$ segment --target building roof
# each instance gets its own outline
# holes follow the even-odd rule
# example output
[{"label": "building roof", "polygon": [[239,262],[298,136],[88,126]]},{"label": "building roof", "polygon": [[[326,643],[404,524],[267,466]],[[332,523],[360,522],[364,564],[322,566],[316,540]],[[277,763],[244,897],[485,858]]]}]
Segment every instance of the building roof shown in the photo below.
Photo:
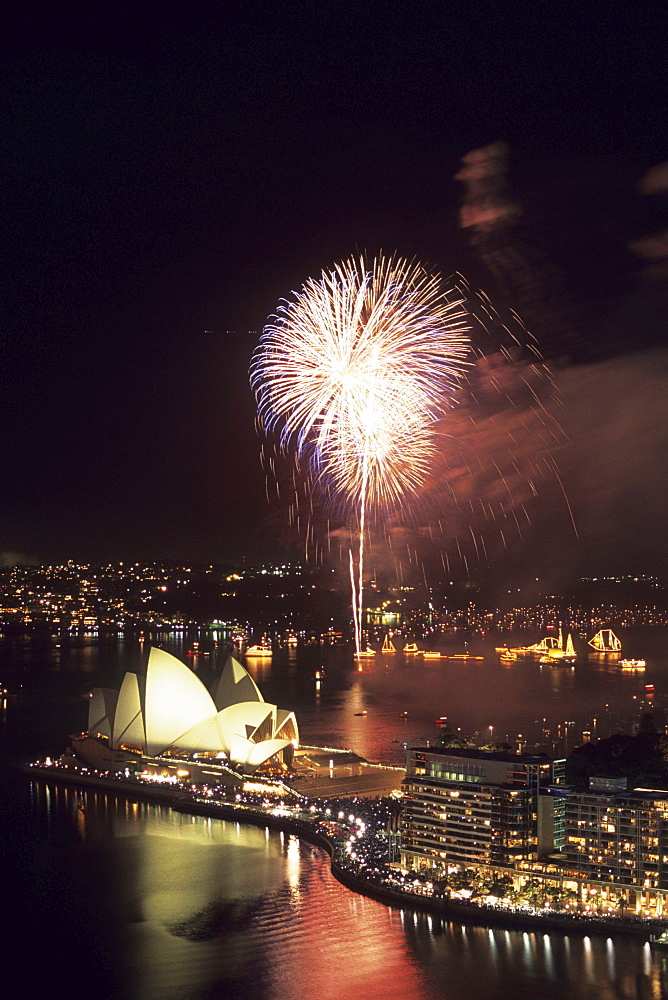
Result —
[{"label": "building roof", "polygon": [[242,766],[248,774],[271,758],[298,743],[298,728],[294,713],[265,702],[256,684],[242,665],[230,656],[219,680],[212,685],[212,694],[188,666],[164,650],[151,648],[145,677],[128,671],[124,677],[119,692],[95,688],[89,707],[89,732],[107,736],[113,748],[124,746],[140,747],[146,756],[157,756],[175,748],[190,753],[214,753]]},{"label": "building roof", "polygon": [[452,748],[433,746],[417,746],[407,748],[412,752],[421,752],[459,758],[476,760],[492,760],[500,762],[516,764],[550,764],[554,759],[544,754],[519,754],[506,751],[491,751],[475,748]]}]

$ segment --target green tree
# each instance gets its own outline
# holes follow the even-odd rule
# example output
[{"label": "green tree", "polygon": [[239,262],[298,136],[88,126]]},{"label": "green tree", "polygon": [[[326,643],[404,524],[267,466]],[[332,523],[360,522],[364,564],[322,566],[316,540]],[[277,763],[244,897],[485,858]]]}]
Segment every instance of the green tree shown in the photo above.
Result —
[{"label": "green tree", "polygon": [[471,746],[470,741],[465,737],[446,727],[441,730],[437,742],[437,746],[443,748],[466,748]]}]

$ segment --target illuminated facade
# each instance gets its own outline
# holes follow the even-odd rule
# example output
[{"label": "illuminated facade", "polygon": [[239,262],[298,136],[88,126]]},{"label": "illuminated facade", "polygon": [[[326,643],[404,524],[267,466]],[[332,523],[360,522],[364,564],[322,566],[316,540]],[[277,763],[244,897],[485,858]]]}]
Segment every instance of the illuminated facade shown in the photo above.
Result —
[{"label": "illuminated facade", "polygon": [[527,880],[539,883],[581,912],[616,913],[628,908],[640,916],[664,916],[668,902],[668,791],[638,788],[626,792],[623,779],[591,778],[589,792],[577,792],[564,786],[564,761],[537,756],[469,750],[426,748],[408,749],[401,826],[401,865],[408,870],[466,869],[511,874],[515,889],[521,893]]},{"label": "illuminated facade", "polygon": [[106,745],[117,762],[132,760],[132,755],[154,758],[167,757],[187,757],[216,759],[231,763],[248,775],[271,761],[274,766],[288,766],[298,742],[298,728],[294,713],[265,702],[256,684],[242,665],[230,657],[221,675],[208,690],[194,672],[175,657],[163,650],[152,648],[150,652],[146,676],[127,672],[118,692],[100,688],[94,689],[89,708],[88,739],[80,742],[79,753],[86,753],[91,737]]},{"label": "illuminated facade", "polygon": [[436,866],[485,866],[509,868],[553,851],[563,839],[563,800],[558,793],[563,782],[564,761],[552,761],[545,757],[486,751],[430,748],[412,748],[407,751],[407,765],[401,825],[401,859],[406,868],[428,868]]},{"label": "illuminated facade", "polygon": [[634,887],[638,889],[668,891],[668,791],[637,789],[612,794],[595,790],[585,793],[570,793],[566,803],[567,835],[564,853],[568,868],[591,881],[608,882],[620,887]]}]

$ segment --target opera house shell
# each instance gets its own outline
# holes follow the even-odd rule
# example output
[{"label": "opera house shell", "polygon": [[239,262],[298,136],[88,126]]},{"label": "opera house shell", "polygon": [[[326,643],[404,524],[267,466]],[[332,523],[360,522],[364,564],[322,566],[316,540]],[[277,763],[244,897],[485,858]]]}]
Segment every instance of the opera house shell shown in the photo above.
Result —
[{"label": "opera house shell", "polygon": [[244,774],[250,774],[268,764],[283,768],[290,765],[293,751],[298,745],[298,728],[294,713],[266,703],[253,679],[240,663],[230,657],[221,674],[208,689],[189,667],[163,649],[151,648],[145,676],[130,672],[125,674],[119,691],[105,688],[94,688],[89,706],[88,737],[101,737],[113,751],[128,752],[152,758],[180,756],[203,757],[229,763]]}]

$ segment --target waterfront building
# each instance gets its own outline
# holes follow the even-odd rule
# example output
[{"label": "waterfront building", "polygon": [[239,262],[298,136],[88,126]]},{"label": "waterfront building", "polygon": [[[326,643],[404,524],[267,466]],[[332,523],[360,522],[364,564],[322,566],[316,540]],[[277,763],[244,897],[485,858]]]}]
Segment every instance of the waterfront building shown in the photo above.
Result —
[{"label": "waterfront building", "polygon": [[638,788],[628,791],[620,789],[623,780],[591,778],[588,792],[570,792],[566,799],[566,840],[563,855],[563,867],[596,889],[603,888],[637,909],[663,913],[668,895],[668,791]]},{"label": "waterfront building", "polygon": [[644,917],[662,917],[668,905],[668,790],[637,788],[627,791],[624,778],[591,778],[588,792],[569,789],[564,784],[564,761],[538,756],[477,750],[415,747],[408,750],[401,820],[401,866],[407,870],[440,876],[459,870],[474,871],[482,875],[511,876],[514,889],[521,897],[531,885],[534,897],[555,898],[583,912],[611,913],[629,911]]},{"label": "waterfront building", "polygon": [[552,852],[563,843],[563,804],[564,760],[554,761],[544,756],[479,750],[419,747],[408,749],[401,827],[401,862],[408,869],[459,866],[489,866],[493,868],[508,869]]},{"label": "waterfront building", "polygon": [[287,771],[299,739],[297,722],[293,712],[265,702],[259,689],[245,668],[231,657],[209,690],[189,667],[164,650],[152,648],[145,675],[126,672],[119,691],[103,688],[93,689],[89,708],[88,731],[72,739],[73,756],[96,768],[114,771],[131,770],[180,769],[176,761],[190,761],[188,771],[204,762],[231,765],[247,776],[262,768]]}]

